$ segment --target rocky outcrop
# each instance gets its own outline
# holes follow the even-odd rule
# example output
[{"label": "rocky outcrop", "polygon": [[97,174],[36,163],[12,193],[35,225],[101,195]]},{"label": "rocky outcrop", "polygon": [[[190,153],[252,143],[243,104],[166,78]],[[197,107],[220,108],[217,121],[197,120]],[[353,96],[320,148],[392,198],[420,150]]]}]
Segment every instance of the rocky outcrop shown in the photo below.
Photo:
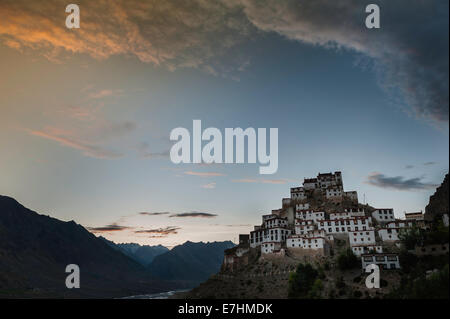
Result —
[{"label": "rocky outcrop", "polygon": [[428,204],[425,209],[425,220],[430,221],[434,221],[442,219],[443,214],[449,214],[449,176],[450,175],[446,174],[443,183],[437,188],[435,193],[431,196]]}]

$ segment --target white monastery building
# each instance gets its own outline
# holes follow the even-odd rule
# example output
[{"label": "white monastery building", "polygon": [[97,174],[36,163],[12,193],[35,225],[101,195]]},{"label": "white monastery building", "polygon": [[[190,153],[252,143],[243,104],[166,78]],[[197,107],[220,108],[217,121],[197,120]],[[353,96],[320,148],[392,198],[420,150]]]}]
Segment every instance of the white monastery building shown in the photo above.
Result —
[{"label": "white monastery building", "polygon": [[[399,220],[395,219],[393,208],[376,209],[372,212],[366,212],[358,202],[357,191],[344,192],[342,176],[340,172],[320,174],[315,178],[305,178],[302,186],[290,188],[291,197],[282,199],[283,208],[274,210],[269,214],[262,216],[262,224],[254,227],[249,236],[250,248],[260,248],[262,255],[284,256],[285,252],[294,251],[301,251],[325,255],[334,243],[336,235],[340,239],[347,238],[352,252],[362,260],[362,266],[372,263],[376,263],[386,269],[398,269],[400,266],[397,255],[383,253],[383,245],[399,241],[398,234],[401,229],[412,227],[422,217],[417,213],[407,215],[405,220]],[[322,196],[323,200],[328,200],[336,206],[337,201],[344,203],[341,207],[328,212],[326,208],[319,210],[311,209],[312,204],[311,199]]]},{"label": "white monastery building", "polygon": [[394,212],[392,208],[387,208],[389,209],[376,209],[372,214],[372,216],[377,222],[382,223],[390,222],[395,220]]}]

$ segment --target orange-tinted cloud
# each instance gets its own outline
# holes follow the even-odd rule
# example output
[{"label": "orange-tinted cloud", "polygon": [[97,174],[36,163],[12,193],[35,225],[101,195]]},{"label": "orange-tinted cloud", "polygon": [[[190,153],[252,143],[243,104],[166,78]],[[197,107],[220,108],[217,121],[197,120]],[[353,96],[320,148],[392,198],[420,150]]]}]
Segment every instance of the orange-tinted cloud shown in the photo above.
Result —
[{"label": "orange-tinted cloud", "polygon": [[299,1],[263,0],[192,0],[188,1],[166,0],[95,0],[77,0],[81,13],[81,28],[69,30],[65,26],[65,7],[68,3],[62,0],[31,1],[27,0],[1,0],[0,5],[0,41],[11,48],[22,51],[32,50],[54,61],[60,61],[74,53],[85,54],[97,59],[103,59],[116,55],[134,56],[142,62],[163,65],[172,70],[181,67],[198,67],[213,75],[228,73],[230,68],[241,72],[249,62],[247,56],[222,66],[220,60],[230,49],[262,32],[275,33],[292,40],[328,48],[345,48],[368,57],[375,62],[376,69],[382,75],[382,87],[388,90],[399,89],[404,101],[417,116],[448,124],[449,119],[448,32],[448,1],[433,1],[433,5],[421,0],[407,1],[408,14],[405,14],[405,2],[380,0],[378,4],[388,10],[389,14],[383,16],[383,26],[380,32],[369,31],[363,28],[365,3],[358,0],[309,0]]},{"label": "orange-tinted cloud", "polygon": [[93,145],[76,139],[75,138],[62,135],[60,131],[50,130],[38,131],[40,130],[30,131],[30,134],[40,137],[58,142],[62,146],[68,147],[79,150],[85,155],[91,157],[103,159],[111,159],[118,158],[123,156],[123,154],[112,150],[109,150],[97,145]]},{"label": "orange-tinted cloud", "polygon": [[115,1],[99,0],[95,1],[79,0],[81,23],[79,29],[67,29],[65,25],[67,0],[48,0],[44,2],[21,0],[1,0],[0,5],[0,40],[9,47],[23,51],[29,49],[40,52],[50,60],[59,61],[69,54],[86,54],[97,59],[104,59],[114,55],[136,56],[140,61],[157,65],[164,65],[171,69],[179,67],[201,67],[213,74],[216,71],[206,61],[240,42],[244,41],[252,27],[245,19],[237,19],[236,15],[241,11],[237,8],[233,8],[224,2],[215,0],[207,1],[200,0],[186,1],[163,1],[119,0]]},{"label": "orange-tinted cloud", "polygon": [[221,176],[225,176],[225,174],[216,172],[201,172],[191,171],[187,171],[183,173],[186,175],[190,175],[204,177],[212,177]]},{"label": "orange-tinted cloud", "polygon": [[101,90],[92,92],[89,94],[89,98],[96,99],[100,99],[105,97],[121,95],[123,93],[119,90],[103,89]]}]

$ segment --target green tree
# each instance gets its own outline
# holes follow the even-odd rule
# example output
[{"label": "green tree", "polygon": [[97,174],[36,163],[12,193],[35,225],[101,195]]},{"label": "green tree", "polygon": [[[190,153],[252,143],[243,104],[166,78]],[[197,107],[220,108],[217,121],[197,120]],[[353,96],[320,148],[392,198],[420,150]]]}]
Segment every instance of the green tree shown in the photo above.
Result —
[{"label": "green tree", "polygon": [[322,280],[318,278],[318,279],[315,280],[309,292],[308,293],[308,297],[311,299],[321,298],[321,293],[323,289],[323,285]]},{"label": "green tree", "polygon": [[289,285],[288,298],[307,298],[309,292],[313,286],[318,276],[317,270],[313,268],[310,264],[299,264],[295,272],[291,273],[289,279]]},{"label": "green tree", "polygon": [[401,286],[393,291],[387,298],[416,299],[449,299],[449,265],[447,264],[437,272],[427,276],[423,274],[418,277],[410,276],[406,278],[402,278]]},{"label": "green tree", "polygon": [[412,250],[416,246],[420,246],[424,244],[425,240],[425,234],[424,230],[420,229],[415,225],[413,226],[414,227],[401,229],[398,236],[402,243],[404,247],[408,250]]},{"label": "green tree", "polygon": [[360,263],[359,262],[358,258],[354,255],[351,249],[347,249],[340,254],[337,259],[337,264],[339,269],[342,270],[353,269],[358,267]]}]

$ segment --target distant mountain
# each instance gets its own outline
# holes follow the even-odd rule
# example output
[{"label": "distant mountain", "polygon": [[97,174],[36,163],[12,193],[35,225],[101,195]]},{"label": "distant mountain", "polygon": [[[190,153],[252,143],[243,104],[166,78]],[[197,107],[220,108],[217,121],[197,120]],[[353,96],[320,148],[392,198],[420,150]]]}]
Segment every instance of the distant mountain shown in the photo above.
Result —
[{"label": "distant mountain", "polygon": [[140,245],[136,243],[123,243],[117,244],[113,242],[108,240],[105,238],[100,236],[99,238],[105,241],[109,245],[114,248],[119,250],[123,253],[132,258],[144,266],[148,266],[153,260],[156,256],[160,255],[169,251],[169,249],[161,245],[154,246],[144,245]]},{"label": "distant mountain", "polygon": [[231,241],[204,243],[194,243],[189,241],[181,245],[176,246],[171,250],[154,258],[153,262],[148,267],[152,274],[162,279],[169,279],[183,281],[192,287],[208,279],[213,274],[219,271],[223,261],[224,255],[224,250],[231,248],[235,246]]},{"label": "distant mountain", "polygon": [[[148,270],[132,259],[108,245],[81,226],[72,221],[64,222],[54,218],[38,214],[26,208],[10,197],[0,196],[0,297],[113,297],[165,291],[173,289],[174,285],[157,280],[150,276]],[[65,284],[65,267],[69,264],[77,264],[80,268],[81,276],[81,289],[66,289]]]}]

